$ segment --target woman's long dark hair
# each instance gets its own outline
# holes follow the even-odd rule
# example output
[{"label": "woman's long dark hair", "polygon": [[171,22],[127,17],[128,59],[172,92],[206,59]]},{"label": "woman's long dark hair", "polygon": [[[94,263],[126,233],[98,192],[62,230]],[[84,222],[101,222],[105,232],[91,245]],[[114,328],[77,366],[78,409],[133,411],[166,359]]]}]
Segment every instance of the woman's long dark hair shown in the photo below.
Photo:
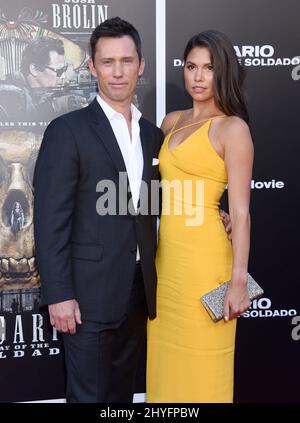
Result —
[{"label": "woman's long dark hair", "polygon": [[221,32],[213,30],[207,30],[192,37],[187,44],[184,53],[184,61],[186,61],[188,55],[193,48],[198,47],[206,47],[210,51],[214,74],[214,95],[217,106],[228,116],[234,115],[238,116],[248,123],[249,121],[249,116],[243,91],[243,85],[245,73],[237,58],[232,44],[228,38]]}]

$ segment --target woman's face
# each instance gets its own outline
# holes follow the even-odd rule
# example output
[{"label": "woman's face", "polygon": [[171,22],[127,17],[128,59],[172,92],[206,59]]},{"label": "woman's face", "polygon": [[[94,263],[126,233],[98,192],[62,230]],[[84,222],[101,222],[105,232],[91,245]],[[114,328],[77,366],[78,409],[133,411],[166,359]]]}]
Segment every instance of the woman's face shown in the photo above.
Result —
[{"label": "woman's face", "polygon": [[189,94],[190,94],[194,101],[207,101],[214,98],[213,67],[211,61],[211,56],[210,52],[207,48],[203,47],[194,47],[190,52],[187,57],[184,68],[184,77],[186,89]]}]

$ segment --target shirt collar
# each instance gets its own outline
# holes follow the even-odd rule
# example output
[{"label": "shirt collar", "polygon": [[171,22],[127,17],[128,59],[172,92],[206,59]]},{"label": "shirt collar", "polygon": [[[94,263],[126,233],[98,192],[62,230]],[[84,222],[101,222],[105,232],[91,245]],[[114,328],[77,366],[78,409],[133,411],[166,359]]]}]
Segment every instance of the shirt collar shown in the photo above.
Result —
[{"label": "shirt collar", "polygon": [[[101,98],[99,94],[97,96],[97,100],[105,114],[108,119],[111,120],[117,117],[123,116],[123,115],[112,108],[108,103],[104,101],[102,97]],[[142,113],[138,110],[134,104],[131,104],[131,107],[132,119],[136,121],[137,122],[139,121],[142,115]]]}]

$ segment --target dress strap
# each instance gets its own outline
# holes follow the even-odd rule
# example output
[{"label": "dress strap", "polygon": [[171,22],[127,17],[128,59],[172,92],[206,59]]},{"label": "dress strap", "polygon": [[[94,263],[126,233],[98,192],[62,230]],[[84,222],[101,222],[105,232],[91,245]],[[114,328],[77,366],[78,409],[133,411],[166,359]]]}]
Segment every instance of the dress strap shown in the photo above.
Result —
[{"label": "dress strap", "polygon": [[179,117],[176,121],[172,129],[172,134],[173,134],[183,129],[185,129],[189,127],[213,120],[214,118],[221,117],[227,117],[227,115],[217,115],[210,118],[201,120],[197,122],[195,122],[191,124],[185,125],[175,130],[174,129],[179,120],[180,117],[182,113],[181,113]]},{"label": "dress strap", "polygon": [[178,114],[177,118],[176,118],[174,123],[170,132],[170,134],[172,134],[175,128],[181,117],[183,113],[183,111],[182,111]]}]

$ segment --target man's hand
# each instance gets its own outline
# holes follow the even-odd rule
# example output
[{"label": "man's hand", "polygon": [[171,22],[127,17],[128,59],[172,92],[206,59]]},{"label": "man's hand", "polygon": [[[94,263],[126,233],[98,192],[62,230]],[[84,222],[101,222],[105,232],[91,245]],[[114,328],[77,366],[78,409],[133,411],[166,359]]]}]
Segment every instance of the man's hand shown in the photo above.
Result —
[{"label": "man's hand", "polygon": [[222,219],[223,225],[224,223],[225,230],[227,233],[228,239],[231,240],[232,240],[232,229],[231,220],[229,214],[228,214],[224,211],[220,209],[220,211],[219,212]]},{"label": "man's hand", "polygon": [[74,334],[76,333],[76,324],[82,324],[80,310],[77,301],[73,299],[74,300],[69,300],[54,304],[48,306],[50,318],[51,325],[55,327],[59,332]]}]

